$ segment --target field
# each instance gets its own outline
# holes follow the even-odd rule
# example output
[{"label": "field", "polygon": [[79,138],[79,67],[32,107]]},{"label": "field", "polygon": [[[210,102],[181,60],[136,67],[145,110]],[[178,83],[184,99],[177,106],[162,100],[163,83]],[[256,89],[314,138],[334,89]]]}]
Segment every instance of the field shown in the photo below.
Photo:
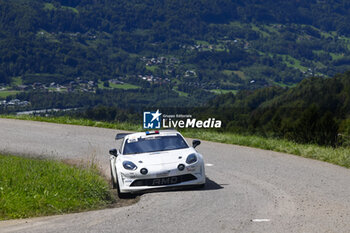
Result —
[{"label": "field", "polygon": [[9,96],[14,95],[20,92],[18,91],[0,91],[0,98],[3,98],[4,99]]},{"label": "field", "polygon": [[[44,9],[49,10],[57,10],[57,8],[51,3],[45,3],[44,5]],[[62,9],[67,9],[72,11],[77,14],[80,12],[75,8],[66,6],[61,6]]]},{"label": "field", "polygon": [[120,89],[129,90],[134,89],[138,89],[141,87],[132,84],[124,83],[120,84],[116,84],[109,82],[109,87],[105,87],[101,81],[98,85],[99,88],[102,89],[115,89],[113,88]]},{"label": "field", "polygon": [[217,89],[213,89],[210,91],[216,94],[224,94],[231,93],[235,94],[239,91],[237,90],[231,90]]}]

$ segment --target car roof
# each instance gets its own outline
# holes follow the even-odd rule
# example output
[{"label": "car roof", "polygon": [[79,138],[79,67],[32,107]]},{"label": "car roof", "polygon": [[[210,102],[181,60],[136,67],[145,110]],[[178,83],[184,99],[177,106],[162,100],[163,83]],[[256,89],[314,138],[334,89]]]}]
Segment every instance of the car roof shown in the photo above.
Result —
[{"label": "car roof", "polygon": [[125,140],[131,138],[144,138],[150,136],[170,136],[175,134],[179,134],[179,132],[175,130],[169,129],[171,130],[161,130],[151,131],[141,132],[133,133],[129,134],[124,137]]}]

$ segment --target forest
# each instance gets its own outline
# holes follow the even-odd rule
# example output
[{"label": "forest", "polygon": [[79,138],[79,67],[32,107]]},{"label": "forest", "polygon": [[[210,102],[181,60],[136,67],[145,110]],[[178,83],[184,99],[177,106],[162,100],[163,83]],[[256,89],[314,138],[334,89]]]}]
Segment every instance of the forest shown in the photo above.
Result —
[{"label": "forest", "polygon": [[237,95],[229,94],[219,96],[211,100],[206,106],[207,106],[205,115],[218,113],[225,123],[225,130],[230,132],[255,134],[267,137],[272,137],[283,138],[302,143],[314,143],[322,145],[329,145],[334,146],[348,143],[350,138],[350,71],[344,74],[335,76],[334,78],[319,78],[313,77],[304,80],[295,87],[286,89],[279,87],[270,87],[261,89],[254,91],[241,91]]}]

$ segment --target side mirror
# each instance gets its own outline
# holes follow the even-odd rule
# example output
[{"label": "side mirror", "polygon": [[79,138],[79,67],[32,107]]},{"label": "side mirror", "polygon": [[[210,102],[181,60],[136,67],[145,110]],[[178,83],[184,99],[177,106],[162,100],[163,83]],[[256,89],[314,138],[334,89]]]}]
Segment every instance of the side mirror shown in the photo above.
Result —
[{"label": "side mirror", "polygon": [[119,155],[119,151],[118,150],[114,148],[114,149],[109,150],[109,154],[117,157]]},{"label": "side mirror", "polygon": [[201,144],[201,141],[196,139],[192,141],[192,144],[193,148],[194,148]]}]

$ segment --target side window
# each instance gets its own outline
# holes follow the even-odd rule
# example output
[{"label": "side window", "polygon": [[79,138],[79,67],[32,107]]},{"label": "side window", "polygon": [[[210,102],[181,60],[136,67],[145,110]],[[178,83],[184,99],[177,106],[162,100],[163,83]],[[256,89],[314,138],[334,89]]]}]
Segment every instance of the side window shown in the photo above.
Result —
[{"label": "side window", "polygon": [[124,138],[120,146],[120,149],[119,150],[122,155],[123,153],[123,151],[122,151],[124,143],[125,143],[125,138]]}]

